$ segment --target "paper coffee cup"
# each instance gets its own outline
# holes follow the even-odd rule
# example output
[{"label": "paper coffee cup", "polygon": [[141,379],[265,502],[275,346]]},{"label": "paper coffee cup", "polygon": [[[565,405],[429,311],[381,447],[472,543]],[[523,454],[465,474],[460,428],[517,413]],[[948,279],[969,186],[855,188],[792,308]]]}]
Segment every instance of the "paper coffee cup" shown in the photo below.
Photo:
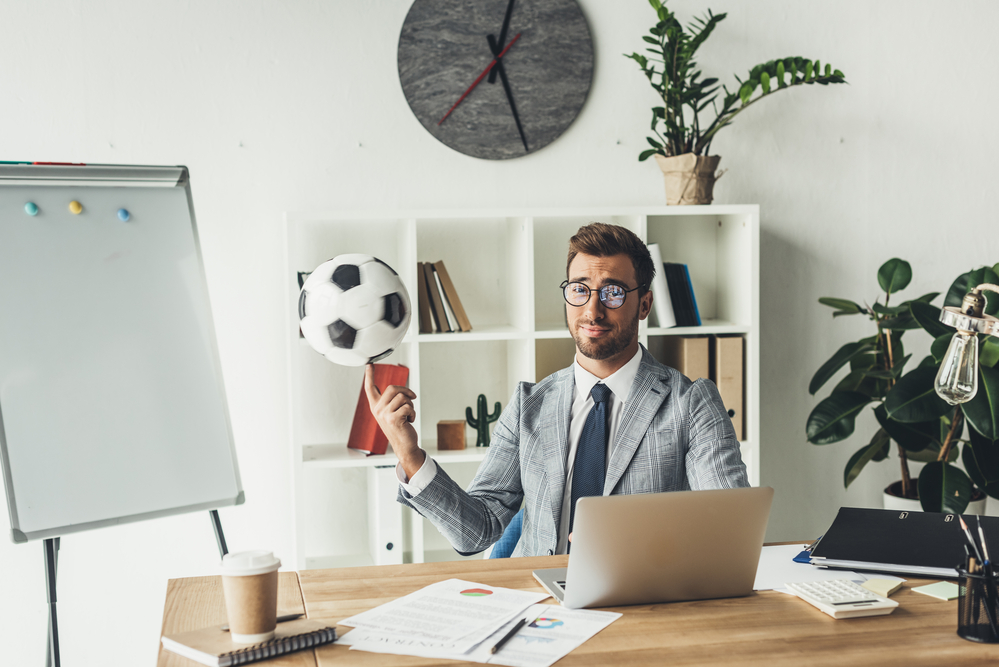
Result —
[{"label": "paper coffee cup", "polygon": [[275,636],[277,609],[278,573],[281,563],[270,551],[247,551],[227,554],[222,558],[221,569],[224,595],[231,638],[234,642],[250,644],[268,641]]}]

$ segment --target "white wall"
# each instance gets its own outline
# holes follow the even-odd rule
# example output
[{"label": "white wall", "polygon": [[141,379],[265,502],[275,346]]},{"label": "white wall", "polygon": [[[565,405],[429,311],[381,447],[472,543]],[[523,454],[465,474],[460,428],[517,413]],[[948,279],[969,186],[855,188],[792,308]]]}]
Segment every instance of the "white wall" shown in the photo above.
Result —
[{"label": "white wall", "polygon": [[[410,0],[243,2],[14,1],[0,5],[0,159],[187,165],[190,170],[247,503],[221,512],[231,549],[263,547],[291,555],[286,368],[283,331],[282,214],[285,210],[656,204],[663,202],[661,179],[653,163],[638,163],[654,98],[637,68],[619,54],[636,50],[654,15],[644,0],[580,0],[593,30],[597,59],[590,99],[566,135],[537,154],[506,162],[485,162],[459,155],[430,138],[409,112],[397,80],[394,48]],[[875,505],[881,487],[898,476],[895,464],[881,464],[844,492],[840,472],[851,453],[867,441],[860,435],[848,445],[810,446],[804,439],[804,421],[816,400],[806,393],[811,373],[842,343],[867,331],[861,321],[834,320],[815,300],[826,294],[871,301],[878,297],[874,273],[884,260],[899,255],[914,264],[913,296],[945,287],[968,267],[999,260],[992,196],[998,140],[993,117],[999,97],[993,86],[999,4],[964,1],[948,12],[928,0],[827,2],[686,0],[673,3],[687,18],[710,7],[731,13],[705,47],[700,63],[725,81],[763,60],[791,55],[821,58],[844,71],[851,85],[785,91],[746,112],[714,142],[728,172],[716,188],[717,203],[760,203],[762,231],[762,478],[777,489],[769,539],[808,539],[822,530],[841,504]],[[63,658],[72,665],[149,664],[155,659],[167,578],[210,573],[218,557],[207,516],[199,514],[67,536],[60,556],[59,603]],[[7,665],[39,665],[43,662],[46,613],[41,544],[15,545],[0,539],[0,637]]]}]

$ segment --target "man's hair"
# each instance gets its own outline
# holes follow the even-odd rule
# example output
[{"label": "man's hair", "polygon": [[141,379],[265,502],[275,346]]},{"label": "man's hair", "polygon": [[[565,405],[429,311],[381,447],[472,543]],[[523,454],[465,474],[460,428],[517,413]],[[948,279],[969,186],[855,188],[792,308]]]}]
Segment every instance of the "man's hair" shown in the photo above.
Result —
[{"label": "man's hair", "polygon": [[638,236],[626,228],[609,224],[594,222],[581,227],[569,242],[566,274],[567,280],[570,265],[578,254],[604,258],[624,253],[631,259],[638,284],[641,288],[638,294],[643,295],[649,290],[656,270],[647,247]]}]

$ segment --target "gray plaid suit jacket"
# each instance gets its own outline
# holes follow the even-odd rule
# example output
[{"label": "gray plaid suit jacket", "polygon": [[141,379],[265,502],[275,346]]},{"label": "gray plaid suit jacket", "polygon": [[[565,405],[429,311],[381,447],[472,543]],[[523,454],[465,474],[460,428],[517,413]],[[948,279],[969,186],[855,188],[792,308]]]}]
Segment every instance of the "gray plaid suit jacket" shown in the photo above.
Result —
[{"label": "gray plaid suit jacket", "polygon": [[[460,554],[467,555],[482,551],[497,541],[516,512],[524,505],[523,534],[513,556],[551,555],[556,550],[567,471],[568,435],[575,376],[571,366],[535,383],[521,382],[495,426],[490,450],[468,490],[463,490],[439,467],[431,484],[414,497],[400,487],[398,500],[429,518]],[[641,362],[612,447],[603,494],[630,494],[749,486],[731,420],[713,383],[704,379],[692,382],[673,368],[662,365],[643,346]]]}]

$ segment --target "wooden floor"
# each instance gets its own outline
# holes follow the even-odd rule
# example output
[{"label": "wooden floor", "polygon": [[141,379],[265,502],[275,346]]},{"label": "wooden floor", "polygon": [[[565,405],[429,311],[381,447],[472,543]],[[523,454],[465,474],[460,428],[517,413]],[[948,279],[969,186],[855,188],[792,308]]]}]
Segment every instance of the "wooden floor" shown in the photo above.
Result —
[{"label": "wooden floor", "polygon": [[[575,665],[758,665],[767,667],[792,666],[912,665],[942,666],[999,664],[999,645],[981,645],[957,637],[957,601],[944,602],[908,590],[928,581],[911,579],[892,598],[901,604],[890,616],[835,620],[793,596],[764,590],[742,598],[614,608],[624,616],[557,663],[559,667]],[[318,570],[281,573],[279,614],[305,610],[309,618],[337,621],[392,600],[443,579],[457,577],[483,584],[528,590],[540,590],[530,573],[534,569],[565,566],[567,556]],[[169,581],[162,633],[168,634],[226,622],[219,577],[203,577]],[[335,667],[350,665],[450,666],[471,663],[350,651],[347,646],[332,645],[270,661],[268,666]],[[194,663],[161,649],[158,666],[193,667]],[[338,633],[350,631],[349,627],[339,626]]]}]

